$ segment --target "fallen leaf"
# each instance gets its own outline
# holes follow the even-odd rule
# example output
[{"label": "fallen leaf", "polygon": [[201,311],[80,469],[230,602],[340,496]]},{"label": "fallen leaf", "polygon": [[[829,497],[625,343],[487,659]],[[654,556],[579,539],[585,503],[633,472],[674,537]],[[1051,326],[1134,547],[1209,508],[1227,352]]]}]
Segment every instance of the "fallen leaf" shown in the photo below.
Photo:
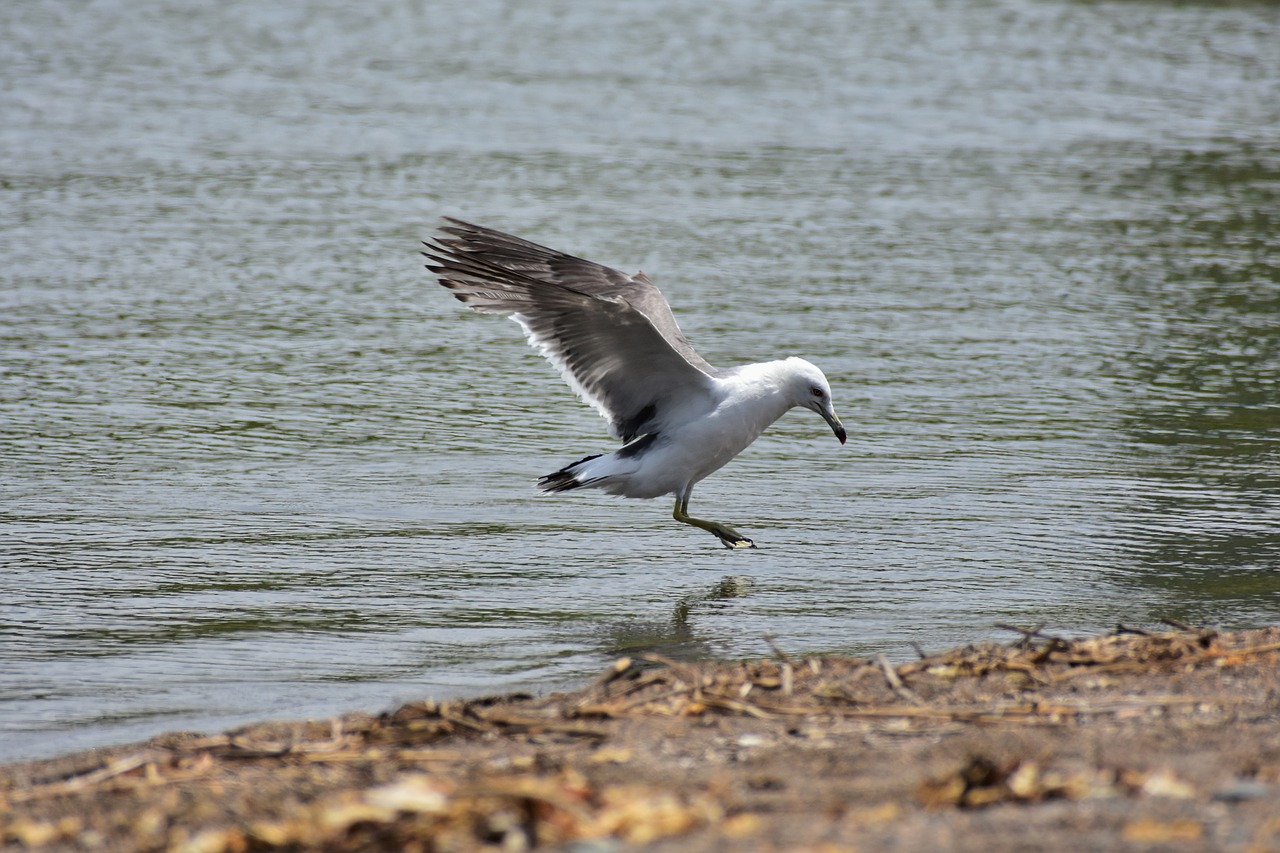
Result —
[{"label": "fallen leaf", "polygon": [[1121,834],[1125,840],[1141,842],[1195,841],[1203,837],[1204,829],[1203,824],[1198,821],[1190,819],[1181,819],[1163,823],[1146,817],[1129,822],[1123,829]]}]

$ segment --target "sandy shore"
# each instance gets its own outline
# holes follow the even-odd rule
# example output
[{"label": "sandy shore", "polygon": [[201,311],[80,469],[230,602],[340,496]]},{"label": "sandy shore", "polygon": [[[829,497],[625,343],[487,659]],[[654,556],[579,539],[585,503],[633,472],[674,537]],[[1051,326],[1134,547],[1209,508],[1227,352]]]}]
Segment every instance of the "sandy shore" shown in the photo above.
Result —
[{"label": "sandy shore", "polygon": [[215,737],[173,734],[139,744],[0,768],[0,839],[5,849],[147,851],[564,850],[586,853],[616,851],[1063,850],[1280,850],[1280,628],[1222,634],[1189,628],[1160,633],[1131,631],[1072,641],[1030,631],[1015,643],[962,648],[906,664],[831,657],[689,664],[655,660],[623,660],[577,692],[409,704],[390,714],[256,725]]}]

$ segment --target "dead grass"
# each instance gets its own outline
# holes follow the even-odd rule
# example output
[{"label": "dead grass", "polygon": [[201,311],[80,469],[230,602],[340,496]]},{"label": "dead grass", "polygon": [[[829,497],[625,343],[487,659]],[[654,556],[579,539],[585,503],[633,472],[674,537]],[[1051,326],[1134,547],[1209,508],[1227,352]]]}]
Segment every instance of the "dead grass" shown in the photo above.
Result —
[{"label": "dead grass", "polygon": [[215,737],[173,735],[136,746],[0,768],[0,841],[6,848],[129,851],[407,850],[436,851],[553,849],[718,851],[854,849],[1061,850],[1175,845],[1169,849],[1280,850],[1280,629],[1221,634],[1182,626],[1160,634],[1123,628],[1110,635],[1071,640],[1021,628],[1018,642],[965,647],[894,667],[886,661],[828,657],[688,664],[654,658],[620,660],[580,692],[410,704],[383,716],[353,715],[320,722],[262,724]]}]

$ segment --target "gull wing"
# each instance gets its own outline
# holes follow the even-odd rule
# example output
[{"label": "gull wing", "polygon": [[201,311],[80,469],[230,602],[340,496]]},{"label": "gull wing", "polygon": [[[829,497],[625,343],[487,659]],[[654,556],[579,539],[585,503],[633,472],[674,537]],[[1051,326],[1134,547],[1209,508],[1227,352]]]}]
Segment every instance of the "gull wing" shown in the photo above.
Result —
[{"label": "gull wing", "polygon": [[660,431],[675,411],[691,401],[709,402],[717,372],[688,344],[660,290],[641,272],[634,276],[494,230],[449,218],[441,236],[426,244],[427,266],[456,297],[477,312],[509,315],[523,326],[531,343],[561,371],[570,386],[605,417],[614,436],[627,442],[644,433]]}]

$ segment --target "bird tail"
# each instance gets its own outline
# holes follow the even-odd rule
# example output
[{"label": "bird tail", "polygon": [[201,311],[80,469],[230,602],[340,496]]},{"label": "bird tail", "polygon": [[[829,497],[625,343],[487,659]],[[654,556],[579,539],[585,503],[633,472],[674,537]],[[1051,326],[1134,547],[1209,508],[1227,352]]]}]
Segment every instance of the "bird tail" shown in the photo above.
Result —
[{"label": "bird tail", "polygon": [[580,467],[600,456],[600,454],[588,456],[557,471],[539,478],[537,485],[542,491],[552,493],[566,491],[591,485],[596,482],[599,478],[584,479],[580,477]]}]

